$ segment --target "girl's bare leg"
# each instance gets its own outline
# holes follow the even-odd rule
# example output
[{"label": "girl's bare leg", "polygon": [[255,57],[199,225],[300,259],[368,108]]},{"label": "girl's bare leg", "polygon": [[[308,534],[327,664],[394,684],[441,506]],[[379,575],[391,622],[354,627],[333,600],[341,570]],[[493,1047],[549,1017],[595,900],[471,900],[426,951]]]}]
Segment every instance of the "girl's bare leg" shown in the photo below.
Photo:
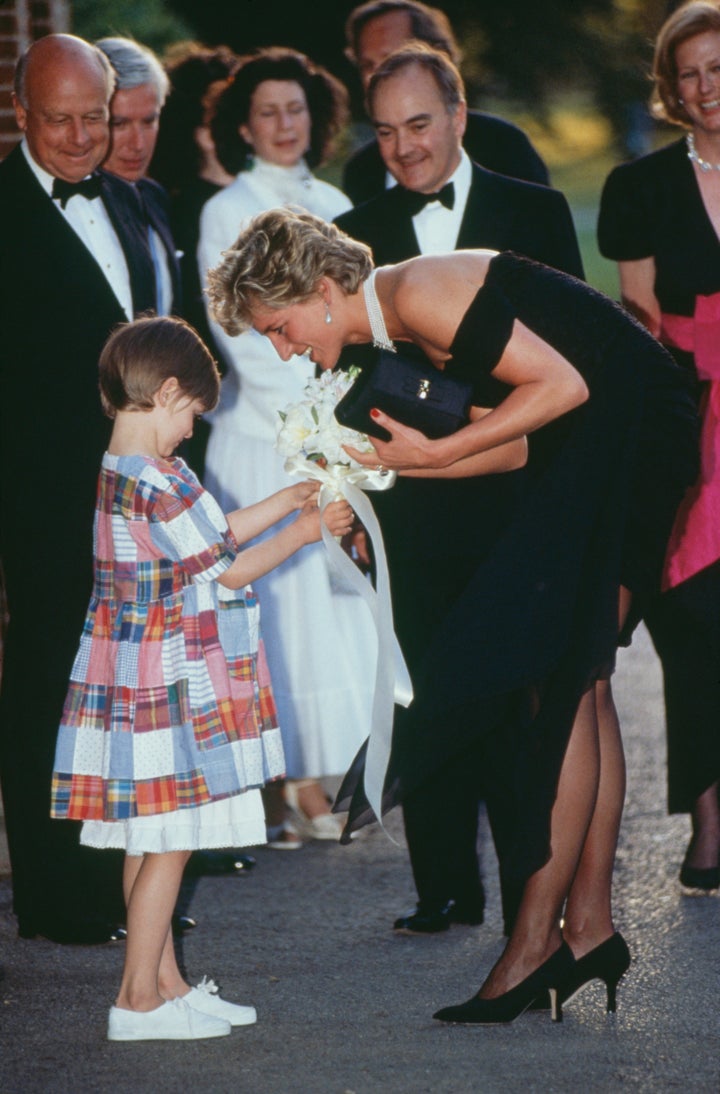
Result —
[{"label": "girl's bare leg", "polygon": [[146,854],[141,857],[126,856],[123,882],[127,909],[127,937],[124,971],[116,1006],[125,1009],[143,1011],[155,1010],[169,998],[184,994],[190,989],[181,976],[176,962],[171,931],[171,921],[184,869],[190,853],[185,851]]},{"label": "girl's bare leg", "polygon": [[481,998],[493,998],[504,993],[522,981],[555,952],[562,941],[560,921],[563,906],[574,877],[593,815],[598,790],[600,761],[595,691],[592,687],[582,698],[571,733],[560,776],[557,795],[551,817],[551,856],[547,863],[530,877],[525,887],[516,922],[506,948],[479,992]]}]

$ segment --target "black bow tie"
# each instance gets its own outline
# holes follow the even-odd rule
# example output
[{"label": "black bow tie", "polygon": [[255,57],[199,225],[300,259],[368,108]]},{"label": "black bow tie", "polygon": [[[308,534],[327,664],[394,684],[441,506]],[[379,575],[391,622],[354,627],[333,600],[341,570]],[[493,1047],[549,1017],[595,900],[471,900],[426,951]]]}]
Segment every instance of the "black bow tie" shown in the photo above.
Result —
[{"label": "black bow tie", "polygon": [[78,182],[70,182],[56,177],[53,182],[52,197],[59,200],[63,209],[67,202],[73,195],[80,195],[88,199],[99,197],[101,193],[101,179],[99,174],[94,174]]},{"label": "black bow tie", "polygon": [[415,216],[419,212],[430,202],[437,201],[449,209],[453,209],[455,201],[454,183],[448,182],[438,192],[426,193],[409,190],[403,187],[398,187],[403,196],[403,201],[411,216]]}]

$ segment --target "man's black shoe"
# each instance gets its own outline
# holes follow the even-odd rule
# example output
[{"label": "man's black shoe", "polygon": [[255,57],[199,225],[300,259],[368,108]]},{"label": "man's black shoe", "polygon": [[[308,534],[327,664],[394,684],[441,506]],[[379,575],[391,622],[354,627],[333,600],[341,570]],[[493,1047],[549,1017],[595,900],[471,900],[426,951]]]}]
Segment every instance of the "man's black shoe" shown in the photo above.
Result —
[{"label": "man's black shoe", "polygon": [[440,909],[430,910],[419,904],[414,912],[409,913],[397,919],[394,924],[394,930],[404,933],[416,933],[429,934],[438,933],[448,930],[451,924],[478,925],[482,924],[484,920],[484,900],[479,899],[470,903],[450,901]]},{"label": "man's black shoe", "polygon": [[187,915],[175,914],[172,918],[172,927],[173,935],[177,937],[189,930],[194,929],[197,925],[197,921],[193,918]]},{"label": "man's black shoe", "polygon": [[197,851],[193,853],[186,869],[186,873],[195,876],[212,876],[229,874],[234,875],[248,873],[256,864],[256,859],[251,855],[230,850],[228,851]]},{"label": "man's black shoe", "polygon": [[76,945],[97,945],[112,942],[124,941],[127,936],[127,932],[124,926],[108,923],[104,921],[87,921],[71,922],[62,917],[48,918],[40,922],[23,919],[19,920],[18,937],[26,939],[43,938],[59,944]]}]

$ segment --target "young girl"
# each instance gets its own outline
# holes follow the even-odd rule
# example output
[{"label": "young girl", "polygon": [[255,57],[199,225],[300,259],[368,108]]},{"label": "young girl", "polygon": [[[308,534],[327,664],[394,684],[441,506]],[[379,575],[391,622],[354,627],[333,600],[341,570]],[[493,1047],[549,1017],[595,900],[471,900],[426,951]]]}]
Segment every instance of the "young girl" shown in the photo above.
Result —
[{"label": "young girl", "polygon": [[[258,604],[248,584],[321,535],[316,484],[300,482],[226,518],[174,449],[192,434],[194,418],[216,405],[220,378],[209,352],[193,329],[176,318],[147,318],[122,326],[110,338],[100,359],[100,388],[104,411],[115,420],[109,447],[101,463],[95,523],[95,584],[58,735],[51,815],[84,820],[80,838],[85,845],[125,849],[124,893],[127,906],[127,948],[122,984],[109,1016],[109,1040],[186,1039],[220,1036],[256,1020],[255,1010],[221,1000],[211,980],[191,989],[178,970],[170,924],[184,868],[192,849],[253,845],[266,840],[259,786],[284,774],[282,747],[259,629]],[[333,536],[349,532],[353,513],[345,501],[326,508],[324,519]],[[237,546],[299,509],[299,516],[270,539],[241,553]]]}]

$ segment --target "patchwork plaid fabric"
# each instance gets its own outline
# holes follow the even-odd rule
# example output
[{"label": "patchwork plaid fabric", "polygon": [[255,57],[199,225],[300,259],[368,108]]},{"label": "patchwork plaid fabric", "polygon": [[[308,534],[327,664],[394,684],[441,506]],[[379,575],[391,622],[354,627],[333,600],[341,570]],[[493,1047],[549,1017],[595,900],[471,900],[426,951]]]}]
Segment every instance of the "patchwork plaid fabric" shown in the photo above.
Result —
[{"label": "patchwork plaid fabric", "polygon": [[181,459],[166,461],[105,455],[100,476],[95,521],[95,584],[72,673],[57,742],[51,806],[52,817],[86,820],[121,820],[193,807],[239,793],[284,775],[284,757],[259,626],[259,608],[252,588],[230,591],[215,580],[232,564],[238,549],[222,512]]}]

